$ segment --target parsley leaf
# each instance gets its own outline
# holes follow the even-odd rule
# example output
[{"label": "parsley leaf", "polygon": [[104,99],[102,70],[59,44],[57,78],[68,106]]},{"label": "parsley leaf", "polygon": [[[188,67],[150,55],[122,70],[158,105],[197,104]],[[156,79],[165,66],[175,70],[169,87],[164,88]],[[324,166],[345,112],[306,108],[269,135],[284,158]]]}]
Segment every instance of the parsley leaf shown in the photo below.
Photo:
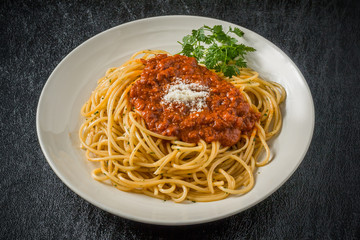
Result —
[{"label": "parsley leaf", "polygon": [[240,74],[239,68],[242,68],[246,67],[245,55],[256,50],[254,48],[238,43],[238,40],[234,37],[243,37],[244,33],[243,31],[236,27],[229,27],[229,29],[226,33],[221,25],[217,25],[210,27],[205,25],[197,30],[192,30],[191,34],[184,37],[180,43],[182,46],[182,50],[180,54],[190,57],[196,58],[199,63],[204,64],[208,69],[213,69],[217,72],[222,72],[225,76],[230,77]]},{"label": "parsley leaf", "polygon": [[230,26],[229,31],[235,33],[237,36],[242,37],[244,34],[244,32],[240,30],[240,29],[236,27],[235,27],[233,30]]}]

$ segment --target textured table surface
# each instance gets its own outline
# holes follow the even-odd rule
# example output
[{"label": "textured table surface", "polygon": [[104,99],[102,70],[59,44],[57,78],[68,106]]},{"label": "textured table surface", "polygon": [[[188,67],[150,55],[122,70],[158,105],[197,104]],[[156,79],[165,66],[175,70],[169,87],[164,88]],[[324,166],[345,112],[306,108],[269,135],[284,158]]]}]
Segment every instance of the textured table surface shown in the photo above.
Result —
[{"label": "textured table surface", "polygon": [[[201,239],[360,239],[360,127],[359,123],[360,115],[360,1],[290,1],[223,1],[216,0],[202,1],[120,1],[78,1],[71,3],[67,1],[0,1],[1,50],[0,81],[1,136],[0,141],[1,162],[0,173],[0,239],[159,239],[178,238]],[[142,224],[118,217],[101,210],[85,201],[64,185],[51,169],[40,148],[36,133],[36,108],[41,91],[47,79],[58,63],[72,50],[84,41],[109,28],[134,20],[148,17],[174,14],[197,15],[216,18],[237,24],[257,32],[281,48],[297,65],[306,79],[313,95],[316,114],[316,121],[313,139],[308,152],[299,168],[279,190],[257,205],[243,212],[219,221],[193,226],[170,227]]]}]

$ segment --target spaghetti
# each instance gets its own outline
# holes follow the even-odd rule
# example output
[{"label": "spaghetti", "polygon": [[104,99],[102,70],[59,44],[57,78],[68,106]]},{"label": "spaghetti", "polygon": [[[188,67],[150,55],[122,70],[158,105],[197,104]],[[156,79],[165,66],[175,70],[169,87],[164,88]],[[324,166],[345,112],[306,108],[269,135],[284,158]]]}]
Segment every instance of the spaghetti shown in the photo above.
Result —
[{"label": "spaghetti", "polygon": [[[241,69],[240,75],[229,78],[219,72],[218,76],[239,89],[245,100],[259,113],[259,118],[250,132],[241,134],[239,141],[230,146],[225,146],[218,141],[207,142],[201,139],[195,143],[182,141],[176,136],[167,136],[154,131],[150,131],[140,112],[131,104],[130,92],[135,82],[139,79],[145,68],[144,62],[159,54],[169,54],[164,51],[145,50],[136,53],[125,63],[117,68],[110,68],[102,78],[98,80],[98,85],[82,108],[80,113],[87,118],[80,128],[79,133],[81,145],[86,151],[86,156],[89,161],[99,162],[100,166],[92,171],[92,177],[99,181],[109,182],[119,190],[139,193],[165,200],[171,199],[175,202],[181,202],[187,200],[201,202],[221,200],[232,194],[243,194],[251,190],[254,185],[254,172],[256,168],[266,165],[270,160],[270,150],[266,142],[280,131],[282,120],[279,105],[285,98],[285,89],[277,83],[262,80],[256,72],[250,69]],[[265,157],[261,153],[265,148]]]}]

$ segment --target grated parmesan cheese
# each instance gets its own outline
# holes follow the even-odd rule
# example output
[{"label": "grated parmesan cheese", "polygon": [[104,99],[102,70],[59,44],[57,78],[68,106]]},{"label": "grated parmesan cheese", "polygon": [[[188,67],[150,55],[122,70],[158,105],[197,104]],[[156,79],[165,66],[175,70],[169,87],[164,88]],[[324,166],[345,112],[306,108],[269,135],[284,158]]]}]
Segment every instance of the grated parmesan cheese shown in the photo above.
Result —
[{"label": "grated parmesan cheese", "polygon": [[183,104],[190,108],[190,112],[199,112],[203,110],[207,106],[206,99],[209,95],[209,87],[195,83],[188,83],[184,82],[181,78],[177,78],[169,87],[166,93],[163,97],[161,103],[173,107],[173,103],[179,104]]}]

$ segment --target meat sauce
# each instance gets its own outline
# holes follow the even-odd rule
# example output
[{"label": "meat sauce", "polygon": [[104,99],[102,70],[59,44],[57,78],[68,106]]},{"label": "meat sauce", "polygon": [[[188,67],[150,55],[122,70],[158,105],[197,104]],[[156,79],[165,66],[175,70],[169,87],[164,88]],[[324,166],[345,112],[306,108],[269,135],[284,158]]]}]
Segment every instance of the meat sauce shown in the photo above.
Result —
[{"label": "meat sauce", "polygon": [[[165,54],[159,54],[153,58],[146,60],[142,60],[145,65],[144,69],[139,80],[135,82],[130,91],[130,101],[144,119],[149,130],[153,131],[166,136],[175,136],[184,142],[197,143],[201,138],[208,143],[215,141],[219,141],[223,146],[232,146],[240,140],[241,134],[250,134],[256,122],[258,122],[260,117],[260,113],[253,109],[245,100],[239,89],[222,79],[213,72],[198,64],[195,58],[179,55],[169,56]],[[163,99],[170,87],[180,80],[180,79],[187,84],[194,84],[203,86],[210,92],[206,99],[206,103],[200,110],[194,111],[184,102],[175,102],[171,104],[164,103]]]}]

